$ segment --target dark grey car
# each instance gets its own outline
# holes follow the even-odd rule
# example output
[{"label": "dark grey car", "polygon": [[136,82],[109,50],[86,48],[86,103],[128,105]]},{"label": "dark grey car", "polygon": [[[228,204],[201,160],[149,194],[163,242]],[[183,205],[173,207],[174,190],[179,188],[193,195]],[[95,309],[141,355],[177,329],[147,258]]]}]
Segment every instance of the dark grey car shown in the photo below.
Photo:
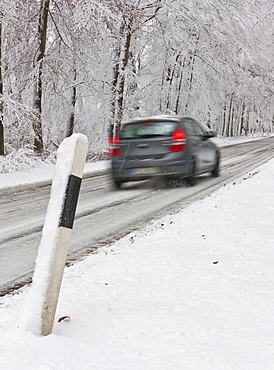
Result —
[{"label": "dark grey car", "polygon": [[219,175],[219,167],[220,157],[218,147],[209,139],[216,135],[213,131],[206,132],[196,120],[188,117],[161,116],[142,119],[133,120],[123,124],[120,131],[120,135],[111,141],[112,176],[116,187],[119,188],[123,182],[143,180],[156,177],[164,179],[177,178],[187,178],[188,182],[193,186],[195,177],[196,176],[210,171],[215,178]]}]

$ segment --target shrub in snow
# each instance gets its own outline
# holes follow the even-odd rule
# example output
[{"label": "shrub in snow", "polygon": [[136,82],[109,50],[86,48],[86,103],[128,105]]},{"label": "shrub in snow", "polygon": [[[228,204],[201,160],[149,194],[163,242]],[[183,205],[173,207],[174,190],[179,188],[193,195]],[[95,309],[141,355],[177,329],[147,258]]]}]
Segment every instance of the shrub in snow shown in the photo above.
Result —
[{"label": "shrub in snow", "polygon": [[10,172],[27,170],[32,167],[36,167],[45,163],[54,163],[56,158],[56,154],[52,153],[48,155],[40,156],[35,155],[31,148],[22,148],[18,150],[12,150],[5,156],[0,156],[0,173],[8,173]]}]

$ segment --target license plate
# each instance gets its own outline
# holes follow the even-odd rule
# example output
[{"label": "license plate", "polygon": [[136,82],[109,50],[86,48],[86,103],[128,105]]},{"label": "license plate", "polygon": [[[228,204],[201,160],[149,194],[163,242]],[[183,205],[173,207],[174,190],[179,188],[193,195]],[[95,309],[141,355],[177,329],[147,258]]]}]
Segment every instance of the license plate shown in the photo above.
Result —
[{"label": "license plate", "polygon": [[138,168],[128,169],[127,172],[129,174],[151,174],[156,173],[158,172],[158,168],[156,167],[146,167],[142,168]]}]

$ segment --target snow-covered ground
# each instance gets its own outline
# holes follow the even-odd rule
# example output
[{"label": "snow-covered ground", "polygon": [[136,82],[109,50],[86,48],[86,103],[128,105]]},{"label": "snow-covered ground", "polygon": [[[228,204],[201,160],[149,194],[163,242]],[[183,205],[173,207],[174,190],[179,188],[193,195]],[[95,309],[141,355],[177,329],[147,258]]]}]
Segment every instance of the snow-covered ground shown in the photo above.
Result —
[{"label": "snow-covered ground", "polygon": [[[0,173],[0,189],[36,183],[41,183],[47,181],[51,181],[53,177],[54,171],[54,165],[50,164],[46,164],[36,167],[31,167],[26,171],[17,171],[9,173]],[[91,173],[89,172],[99,171],[107,169],[110,165],[110,161],[100,161],[102,162],[86,163],[85,168],[85,173]]]},{"label": "snow-covered ground", "polygon": [[[179,212],[154,221],[140,231],[131,234],[66,268],[52,335],[41,338],[17,328],[15,324],[20,309],[30,288],[25,287],[15,294],[0,298],[0,370],[44,369],[141,370],[270,370],[274,369],[274,323],[273,319],[274,293],[273,283],[274,277],[274,194],[273,190],[274,172],[274,159],[203,199],[188,206]],[[11,174],[2,174],[0,180],[9,175],[5,187],[16,183]],[[29,177],[41,179],[41,170],[29,171]],[[70,317],[58,322],[64,316]],[[99,169],[95,163],[93,169]]]}]

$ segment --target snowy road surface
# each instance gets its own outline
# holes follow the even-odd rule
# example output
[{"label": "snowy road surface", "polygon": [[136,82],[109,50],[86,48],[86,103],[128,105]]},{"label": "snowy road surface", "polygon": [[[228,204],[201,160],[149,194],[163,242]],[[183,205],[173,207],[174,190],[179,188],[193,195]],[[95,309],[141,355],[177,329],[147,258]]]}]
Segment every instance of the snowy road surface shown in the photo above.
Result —
[{"label": "snowy road surface", "polygon": [[[221,178],[214,179],[204,176],[200,177],[195,187],[189,188],[182,186],[169,189],[158,189],[152,186],[150,182],[132,183],[126,184],[121,191],[111,191],[111,181],[109,175],[104,173],[84,179],[81,190],[78,208],[70,248],[70,259],[74,259],[112,241],[141,226],[146,221],[163,215],[170,211],[180,208],[195,199],[201,198],[227,182],[240,176],[250,169],[263,163],[274,155],[274,137],[265,139],[223,147],[221,151]],[[49,185],[35,189],[13,192],[9,190],[2,193],[6,196],[1,196],[0,235],[0,290],[4,292],[9,287],[20,282],[22,277],[29,278],[33,270],[50,191]]]}]

